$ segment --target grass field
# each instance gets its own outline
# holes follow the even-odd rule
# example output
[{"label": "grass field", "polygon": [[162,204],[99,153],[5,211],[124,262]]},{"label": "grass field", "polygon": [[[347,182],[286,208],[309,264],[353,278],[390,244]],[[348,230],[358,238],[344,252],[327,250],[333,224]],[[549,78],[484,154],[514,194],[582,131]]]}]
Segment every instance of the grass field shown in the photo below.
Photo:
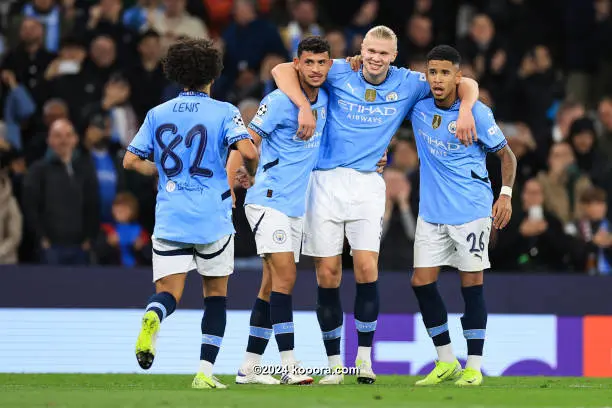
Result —
[{"label": "grass field", "polygon": [[126,375],[0,374],[0,408],[29,407],[203,407],[219,408],[226,407],[313,407],[448,407],[612,407],[612,379],[529,377],[503,377],[485,378],[485,384],[475,389],[459,389],[451,383],[431,388],[417,388],[413,386],[415,378],[407,376],[379,376],[376,385],[356,385],[349,376],[344,386],[268,386],[234,385],[232,376],[219,377],[230,387],[225,390],[194,390],[190,388],[192,376],[174,375]]}]

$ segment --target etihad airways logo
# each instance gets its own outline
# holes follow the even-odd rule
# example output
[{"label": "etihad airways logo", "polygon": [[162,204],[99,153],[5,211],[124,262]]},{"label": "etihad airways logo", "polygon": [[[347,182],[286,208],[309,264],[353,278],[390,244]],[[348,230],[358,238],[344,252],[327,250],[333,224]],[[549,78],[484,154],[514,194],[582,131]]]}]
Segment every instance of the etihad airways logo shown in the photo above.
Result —
[{"label": "etihad airways logo", "polygon": [[388,116],[392,116],[397,113],[397,109],[393,107],[386,106],[364,105],[359,104],[346,101],[339,99],[338,103],[342,110],[357,114],[373,115]]},{"label": "etihad airways logo", "polygon": [[378,124],[382,124],[383,121],[396,115],[398,111],[397,108],[389,106],[363,105],[339,99],[338,104],[342,111],[346,112],[346,118],[353,121],[361,123]]},{"label": "etihad airways logo", "polygon": [[423,138],[429,146],[430,154],[438,156],[446,156],[452,152],[457,151],[461,148],[461,144],[448,141],[441,140],[436,138],[429,135],[425,132],[419,128],[418,132],[419,136]]}]

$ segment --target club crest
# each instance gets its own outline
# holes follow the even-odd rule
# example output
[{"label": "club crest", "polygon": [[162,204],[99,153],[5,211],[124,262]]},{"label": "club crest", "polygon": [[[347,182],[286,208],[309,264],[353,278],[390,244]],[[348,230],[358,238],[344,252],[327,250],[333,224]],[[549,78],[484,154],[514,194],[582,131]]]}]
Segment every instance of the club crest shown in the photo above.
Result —
[{"label": "club crest", "polygon": [[456,132],[456,121],[451,121],[448,125],[448,130],[451,134],[455,134]]}]

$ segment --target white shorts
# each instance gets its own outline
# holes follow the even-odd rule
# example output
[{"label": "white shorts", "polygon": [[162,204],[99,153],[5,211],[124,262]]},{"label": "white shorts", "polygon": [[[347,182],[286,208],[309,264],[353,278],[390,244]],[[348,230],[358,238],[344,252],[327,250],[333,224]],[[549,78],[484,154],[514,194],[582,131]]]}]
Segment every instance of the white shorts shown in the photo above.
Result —
[{"label": "white shorts", "polygon": [[302,229],[303,221],[302,217],[290,217],[283,213],[273,208],[252,204],[245,205],[245,213],[254,235],[258,254],[263,257],[265,254],[274,253],[293,252],[295,263],[299,262],[302,234]]},{"label": "white shorts", "polygon": [[356,250],[379,252],[385,204],[386,185],[381,175],[375,172],[361,172],[348,168],[337,168],[330,170],[319,170],[312,173],[306,207],[302,253],[309,256],[320,257],[329,257],[342,254],[345,234],[351,247],[351,251]]},{"label": "white shorts", "polygon": [[490,217],[478,219],[461,225],[431,224],[418,217],[417,222],[414,247],[414,268],[425,267],[452,266],[463,272],[478,272],[490,268],[488,247],[492,221]]},{"label": "white shorts", "polygon": [[234,235],[232,234],[223,237],[214,243],[208,244],[188,244],[156,238],[152,237],[153,255],[152,263],[153,265],[153,280],[154,282],[166,276],[179,273],[186,273],[195,269],[200,274],[207,277],[223,277],[232,274],[234,269]]}]

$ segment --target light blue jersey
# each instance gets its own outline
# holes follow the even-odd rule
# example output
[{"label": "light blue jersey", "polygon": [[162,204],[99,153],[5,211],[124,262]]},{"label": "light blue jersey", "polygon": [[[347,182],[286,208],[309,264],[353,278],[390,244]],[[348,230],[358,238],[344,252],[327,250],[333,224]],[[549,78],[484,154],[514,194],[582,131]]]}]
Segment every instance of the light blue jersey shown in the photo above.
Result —
[{"label": "light blue jersey", "polygon": [[127,149],[142,158],[148,158],[152,152],[159,175],[154,231],[153,235],[158,238],[191,244],[205,244],[214,242],[224,236],[235,232],[231,219],[232,201],[225,167],[229,148],[241,139],[251,139],[236,107],[228,103],[214,100],[204,93],[196,92],[182,92],[178,97],[155,107],[148,112],[145,121]]},{"label": "light blue jersey", "polygon": [[404,68],[390,67],[387,78],[380,85],[372,85],[365,80],[362,69],[357,73],[352,70],[349,63],[335,59],[329,72],[325,85],[329,95],[329,116],[316,169],[330,169],[338,167],[352,168],[359,171],[371,172],[376,170],[376,164],[382,157],[391,139],[414,104],[430,94],[430,87],[426,81],[425,74],[414,72]]},{"label": "light blue jersey", "polygon": [[497,125],[490,108],[478,101],[472,109],[479,141],[466,148],[455,136],[460,104],[459,99],[448,109],[437,108],[433,98],[428,98],[417,103],[410,116],[415,136],[420,162],[420,193],[419,216],[428,223],[456,225],[467,223],[478,219],[492,216],[493,195],[486,167],[486,153],[498,151],[507,145],[506,139]]},{"label": "light blue jersey", "polygon": [[299,110],[281,90],[275,90],[263,99],[255,116],[248,126],[262,137],[261,154],[259,165],[255,179],[255,184],[249,189],[244,204],[256,204],[273,208],[291,217],[299,217],[305,214],[305,197],[311,173],[318,159],[320,145],[326,122],[328,99],[327,94],[324,89],[319,89],[317,100],[311,104],[317,123],[314,135],[307,141],[299,139],[296,135],[298,127],[298,116]]}]

